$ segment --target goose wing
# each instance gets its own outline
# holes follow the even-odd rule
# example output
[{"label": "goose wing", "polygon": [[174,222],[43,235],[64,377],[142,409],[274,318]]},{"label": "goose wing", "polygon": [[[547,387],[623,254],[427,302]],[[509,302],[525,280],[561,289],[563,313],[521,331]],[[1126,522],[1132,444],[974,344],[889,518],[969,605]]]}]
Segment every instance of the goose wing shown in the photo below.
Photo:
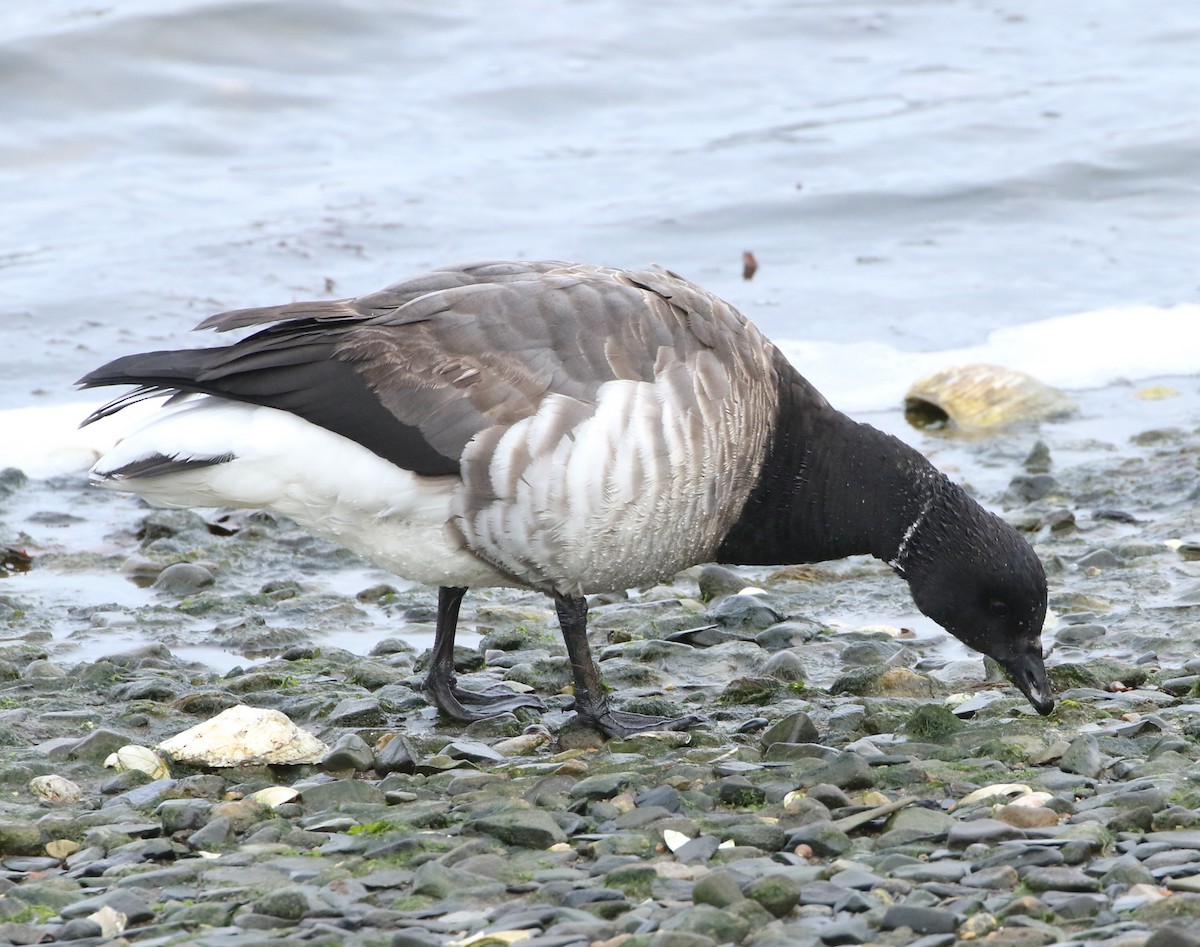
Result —
[{"label": "goose wing", "polygon": [[440,269],[355,299],[307,302],[232,311],[208,318],[197,327],[220,331],[259,326],[263,329],[225,347],[144,353],[117,359],[79,379],[84,388],[128,383],[142,387],[97,410],[84,424],[110,414],[141,397],[177,391],[203,393],[282,409],[354,440],[398,466],[426,475],[458,473],[465,445],[484,429],[510,425],[535,413],[550,393],[568,399],[585,412],[604,383],[620,379],[651,382],[667,363],[684,365],[700,350],[712,348],[735,369],[747,359],[729,355],[746,341],[766,343],[736,311],[683,279],[663,271],[636,273],[593,266],[547,263],[490,263]]}]

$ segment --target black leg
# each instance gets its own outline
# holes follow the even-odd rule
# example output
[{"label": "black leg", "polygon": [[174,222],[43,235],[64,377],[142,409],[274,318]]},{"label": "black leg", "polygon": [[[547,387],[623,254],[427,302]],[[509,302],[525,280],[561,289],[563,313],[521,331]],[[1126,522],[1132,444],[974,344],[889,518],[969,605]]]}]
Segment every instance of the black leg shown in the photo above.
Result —
[{"label": "black leg", "polygon": [[578,719],[609,736],[622,737],[636,733],[657,730],[684,730],[700,722],[700,718],[691,715],[680,718],[671,718],[615,711],[610,709],[598,670],[593,660],[587,639],[586,628],[588,607],[585,597],[570,598],[555,595],[555,604],[572,669],[575,693],[575,708]]},{"label": "black leg", "polygon": [[469,691],[458,688],[454,673],[453,650],[460,607],[466,589],[458,587],[439,587],[437,620],[431,665],[423,686],[430,699],[442,714],[458,721],[471,722],[523,707],[545,710],[544,704],[533,695],[518,694],[506,687],[499,686],[482,691]]}]

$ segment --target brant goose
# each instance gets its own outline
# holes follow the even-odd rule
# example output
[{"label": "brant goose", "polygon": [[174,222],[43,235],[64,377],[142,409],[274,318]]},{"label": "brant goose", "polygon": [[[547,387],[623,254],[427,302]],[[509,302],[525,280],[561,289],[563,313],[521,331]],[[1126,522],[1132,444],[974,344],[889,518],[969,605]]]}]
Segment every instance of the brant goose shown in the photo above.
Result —
[{"label": "brant goose", "polygon": [[727,303],[667,270],[633,271],[555,262],[500,262],[440,269],[359,298],[234,311],[210,317],[198,328],[261,328],[229,346],[131,355],[117,359],[80,379],[84,387],[131,384],[139,387],[92,413],[84,425],[146,398],[168,395],[163,409],[93,465],[93,481],[167,507],[238,506],[273,510],[408,579],[439,587],[436,637],[425,689],[442,714],[466,722],[541,701],[499,686],[482,693],[457,687],[451,657],[460,603],[469,586],[513,586],[540,590],[553,598],[572,667],[576,716],[611,736],[696,723],[618,712],[610,707],[586,638],[587,594],[650,584],[705,560],[736,564],[806,563],[870,553],[906,580],[918,608],[972,648],[997,659],[1040,714],[1054,708],[1039,641],[1048,598],[1043,568],[1027,542],[903,442],[835,411],[747,319]]}]

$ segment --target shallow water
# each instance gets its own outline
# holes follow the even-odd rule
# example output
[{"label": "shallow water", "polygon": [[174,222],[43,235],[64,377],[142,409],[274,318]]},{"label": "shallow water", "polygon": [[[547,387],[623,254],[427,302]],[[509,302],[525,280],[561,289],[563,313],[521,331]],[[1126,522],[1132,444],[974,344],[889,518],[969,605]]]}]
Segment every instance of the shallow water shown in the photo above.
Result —
[{"label": "shallow water", "polygon": [[[609,1],[494,9],[469,2],[236,2],[121,0],[98,7],[56,2],[6,5],[0,16],[0,180],[6,223],[0,242],[0,359],[5,407],[67,400],[71,381],[106,357],[148,346],[199,344],[185,331],[209,311],[305,296],[362,293],[434,263],[486,257],[552,257],[631,265],[660,261],[729,297],[776,338],[938,350],[978,344],[995,328],[1101,307],[1194,302],[1200,124],[1193,109],[1200,13],[1190,0],[1163,0],[1151,16],[1128,4],[798,3],[770,0],[714,5]],[[761,268],[751,284],[740,279],[742,250],[754,251]]]}]

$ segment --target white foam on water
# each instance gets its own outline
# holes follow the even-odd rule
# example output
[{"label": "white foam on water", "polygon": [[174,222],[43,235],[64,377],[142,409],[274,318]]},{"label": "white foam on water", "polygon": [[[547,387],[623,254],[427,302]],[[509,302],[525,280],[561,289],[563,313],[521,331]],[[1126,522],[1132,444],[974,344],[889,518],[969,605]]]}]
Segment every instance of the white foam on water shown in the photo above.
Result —
[{"label": "white foam on water", "polygon": [[1167,308],[1140,306],[1095,310],[994,330],[982,345],[931,352],[904,351],[878,341],[848,343],[777,340],[786,357],[838,408],[851,413],[899,407],[909,386],[920,378],[949,367],[977,363],[993,364],[1028,373],[1046,384],[1068,390],[1100,388],[1118,381],[1200,373],[1200,304],[1182,304]]},{"label": "white foam on water", "polygon": [[80,429],[80,422],[104,402],[92,401],[29,407],[0,411],[0,468],[16,467],[32,478],[42,478],[85,471],[104,453],[161,405],[161,399],[151,399],[131,406],[112,416]]},{"label": "white foam on water", "polygon": [[[838,408],[853,414],[899,407],[908,388],[916,380],[944,368],[971,363],[990,363],[1029,373],[1045,383],[1068,390],[1099,388],[1117,382],[1164,376],[1200,374],[1200,304],[1183,304],[1170,307],[1137,306],[1090,311],[994,330],[983,344],[963,348],[922,352],[905,351],[876,340],[848,343],[776,339],[785,356]],[[78,423],[103,402],[98,400],[0,411],[0,468],[14,466],[37,478],[82,471],[161,403],[157,400],[142,402],[80,430]]]}]

